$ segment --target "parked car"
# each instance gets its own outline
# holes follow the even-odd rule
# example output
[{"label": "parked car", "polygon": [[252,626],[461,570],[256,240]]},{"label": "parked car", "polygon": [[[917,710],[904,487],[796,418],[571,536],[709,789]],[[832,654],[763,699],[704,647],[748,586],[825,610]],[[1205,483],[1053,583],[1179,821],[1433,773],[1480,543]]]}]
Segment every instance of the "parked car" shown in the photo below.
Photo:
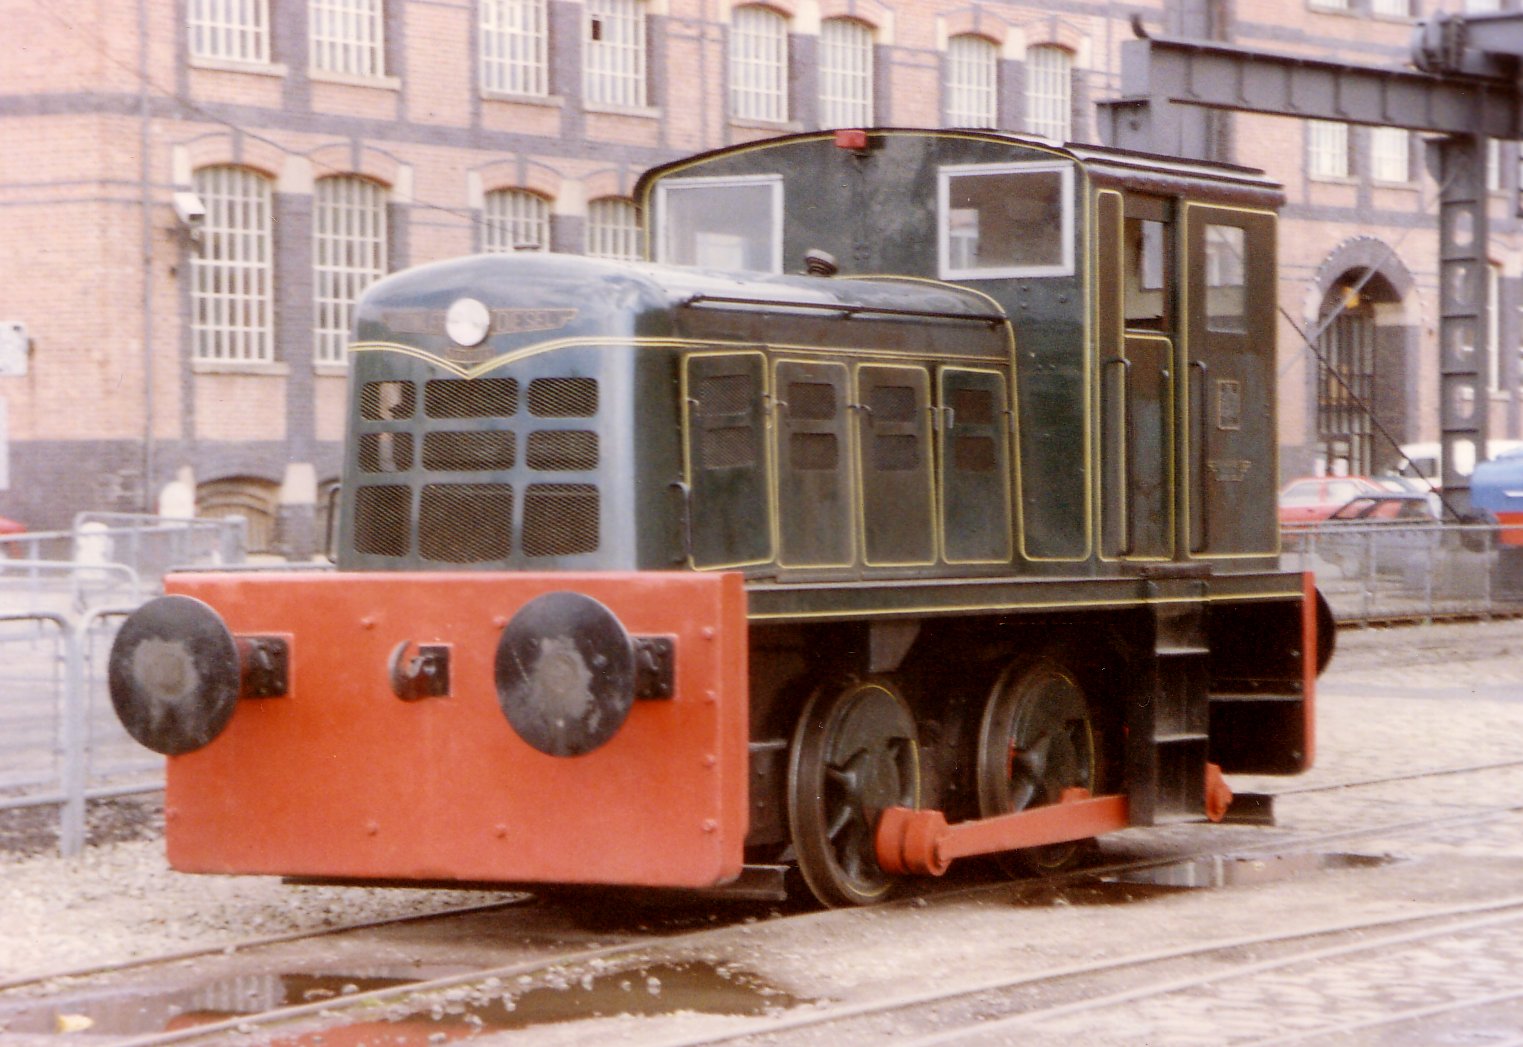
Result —
[{"label": "parked car", "polygon": [[1307,550],[1339,568],[1346,577],[1363,577],[1381,574],[1403,574],[1410,562],[1427,557],[1440,540],[1441,534],[1427,496],[1416,493],[1360,494],[1337,509],[1325,520],[1296,527]]},{"label": "parked car", "polygon": [[1313,522],[1327,519],[1337,510],[1360,495],[1377,495],[1389,493],[1384,486],[1366,477],[1356,476],[1298,478],[1288,483],[1279,493],[1279,520],[1281,524]]}]

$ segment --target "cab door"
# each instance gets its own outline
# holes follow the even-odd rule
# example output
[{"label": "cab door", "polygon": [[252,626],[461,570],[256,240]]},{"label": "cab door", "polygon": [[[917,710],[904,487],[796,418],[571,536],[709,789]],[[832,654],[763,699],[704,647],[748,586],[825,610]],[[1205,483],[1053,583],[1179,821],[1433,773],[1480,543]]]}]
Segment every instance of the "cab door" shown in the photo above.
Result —
[{"label": "cab door", "polygon": [[1101,404],[1099,489],[1101,552],[1103,558],[1138,560],[1168,559],[1174,555],[1174,484],[1175,470],[1174,361],[1178,325],[1175,202],[1162,198],[1104,189],[1097,196],[1096,239],[1100,400]]},{"label": "cab door", "polygon": [[1275,400],[1275,216],[1269,212],[1188,203],[1184,221],[1185,334],[1179,412],[1182,443],[1179,513],[1185,524],[1186,554],[1191,557],[1274,556],[1278,542],[1275,496],[1277,464],[1273,411]]}]

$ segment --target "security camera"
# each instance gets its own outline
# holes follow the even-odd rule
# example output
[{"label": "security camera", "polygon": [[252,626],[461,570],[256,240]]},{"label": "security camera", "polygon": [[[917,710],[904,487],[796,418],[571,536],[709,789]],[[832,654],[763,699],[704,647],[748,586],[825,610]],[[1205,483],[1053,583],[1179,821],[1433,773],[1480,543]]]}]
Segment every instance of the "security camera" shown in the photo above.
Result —
[{"label": "security camera", "polygon": [[205,222],[206,210],[198,195],[190,191],[179,191],[174,193],[173,204],[176,214],[181,223],[193,231],[198,231]]}]

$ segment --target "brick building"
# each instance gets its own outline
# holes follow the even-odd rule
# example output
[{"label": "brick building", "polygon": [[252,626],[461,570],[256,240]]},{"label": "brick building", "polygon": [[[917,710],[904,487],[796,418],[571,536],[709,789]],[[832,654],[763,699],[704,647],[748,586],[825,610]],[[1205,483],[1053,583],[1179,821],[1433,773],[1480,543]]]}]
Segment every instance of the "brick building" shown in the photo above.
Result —
[{"label": "brick building", "polygon": [[[1156,31],[1395,66],[1405,61],[1411,20],[1448,6],[1427,0],[970,0],[73,0],[0,0],[6,44],[0,84],[0,344],[30,350],[0,357],[9,478],[0,509],[38,528],[65,526],[78,509],[152,510],[173,480],[208,514],[244,513],[256,547],[308,553],[320,532],[324,489],[339,473],[348,303],[368,281],[390,270],[462,253],[523,247],[635,257],[643,250],[629,191],[642,169],[683,154],[783,132],[844,125],[987,126],[1094,142],[1094,100],[1114,97],[1132,14]],[[1208,145],[1217,157],[1264,168],[1285,182],[1281,343],[1282,473],[1293,476],[1331,460],[1359,473],[1394,459],[1296,332],[1317,330],[1334,304],[1344,309],[1314,340],[1400,442],[1437,437],[1435,184],[1425,171],[1420,140],[1403,132],[1234,115],[1210,119]],[[1519,293],[1523,248],[1516,212],[1517,146],[1495,149],[1492,263],[1500,302],[1492,326],[1492,436],[1520,435]]]}]

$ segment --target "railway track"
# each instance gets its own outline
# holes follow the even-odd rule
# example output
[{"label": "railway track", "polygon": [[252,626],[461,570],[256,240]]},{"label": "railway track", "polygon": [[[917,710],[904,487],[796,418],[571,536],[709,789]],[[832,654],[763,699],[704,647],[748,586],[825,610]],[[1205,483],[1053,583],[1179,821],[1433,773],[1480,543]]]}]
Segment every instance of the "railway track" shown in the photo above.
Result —
[{"label": "railway track", "polygon": [[[1523,921],[1523,896],[1488,903],[1438,908],[1386,918],[1299,928],[1292,932],[1204,941],[1177,948],[942,987],[908,998],[800,1008],[732,1022],[724,1036],[667,1040],[663,1047],[777,1037],[808,1042],[821,1038],[842,1042],[890,1024],[929,1044],[959,1041],[979,1034],[1000,1043],[1001,1030],[1028,1040],[1053,1025],[1153,1006],[1263,976],[1292,976],[1298,968],[1423,947],[1424,942],[1497,931],[1517,938],[1515,923]],[[293,1030],[326,1028],[384,1017],[385,1022],[440,1027],[474,1020],[494,1007],[500,1018],[515,999],[543,984],[583,985],[684,962],[682,958],[720,950],[734,928],[728,925],[652,938],[648,933],[576,950],[547,939],[541,955],[331,999],[237,1015],[189,1027],[116,1040],[115,1047],[215,1041],[234,1033],[275,1036],[292,1043]],[[941,889],[907,903],[928,908],[976,896],[1034,895],[1072,885],[1137,877],[1161,866],[1294,851],[1311,852],[1360,838],[1422,835],[1507,817],[1523,809],[1520,803],[1324,832],[1280,835],[1259,845],[1237,846],[1224,853],[1203,849],[1105,865],[1036,881]],[[1503,760],[1285,789],[1284,794],[1334,791],[1523,767],[1523,760]],[[777,916],[777,920],[841,919],[842,913]]]}]

